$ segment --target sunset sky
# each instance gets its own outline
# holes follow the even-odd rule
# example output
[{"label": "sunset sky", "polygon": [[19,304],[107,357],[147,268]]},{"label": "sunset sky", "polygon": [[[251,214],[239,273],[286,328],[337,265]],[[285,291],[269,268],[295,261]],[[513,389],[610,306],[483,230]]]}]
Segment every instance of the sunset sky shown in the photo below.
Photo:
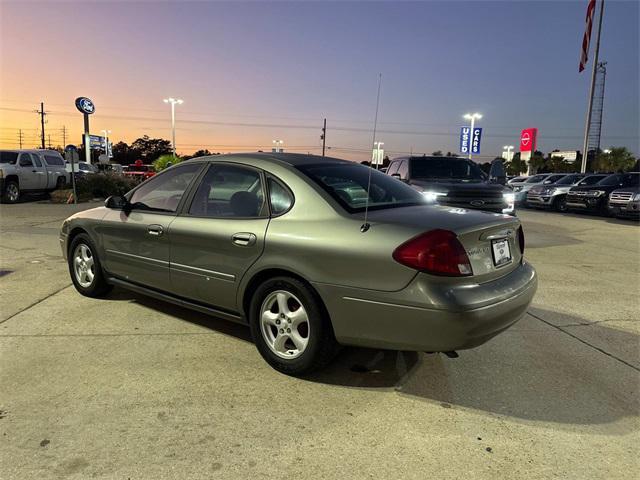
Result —
[{"label": "sunset sky", "polygon": [[[25,148],[39,145],[39,116],[34,112],[44,100],[52,145],[63,145],[62,127],[67,128],[67,143],[81,143],[82,118],[73,105],[76,96],[92,97],[97,109],[91,120],[92,134],[110,128],[113,140],[130,142],[143,134],[170,139],[170,110],[161,99],[171,96],[185,100],[177,109],[177,152],[189,153],[202,148],[221,152],[269,149],[273,139],[284,139],[285,150],[319,153],[322,118],[328,118],[327,140],[332,155],[357,160],[370,158],[378,72],[383,75],[377,140],[383,141],[389,154],[458,150],[458,136],[464,112],[481,111],[484,133],[482,159],[493,159],[506,144],[516,145],[521,128],[539,127],[539,149],[581,149],[590,69],[579,75],[578,64],[587,1],[430,2],[407,3],[281,2],[103,2],[0,2],[0,148],[17,148],[19,129],[23,129]],[[601,56],[608,64],[602,146],[625,146],[640,155],[639,2],[609,1],[605,7]]]}]

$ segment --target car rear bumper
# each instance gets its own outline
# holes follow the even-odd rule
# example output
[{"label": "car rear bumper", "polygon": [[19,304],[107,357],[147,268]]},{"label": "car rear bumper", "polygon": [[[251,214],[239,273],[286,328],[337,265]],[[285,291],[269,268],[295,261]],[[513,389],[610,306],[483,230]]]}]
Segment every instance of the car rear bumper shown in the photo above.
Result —
[{"label": "car rear bumper", "polygon": [[509,327],[524,315],[537,289],[537,278],[534,268],[527,263],[522,263],[513,271],[499,279],[481,284],[453,284],[429,275],[418,274],[406,288],[396,292],[379,292],[322,284],[313,284],[323,299],[331,317],[336,338],[340,344],[377,348],[416,351],[446,351],[472,348],[482,344]]}]

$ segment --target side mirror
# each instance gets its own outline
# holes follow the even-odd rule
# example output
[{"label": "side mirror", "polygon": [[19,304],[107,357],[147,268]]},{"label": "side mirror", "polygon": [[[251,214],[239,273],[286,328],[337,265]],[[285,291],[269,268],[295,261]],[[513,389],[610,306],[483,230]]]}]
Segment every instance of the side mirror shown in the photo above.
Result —
[{"label": "side mirror", "polygon": [[119,210],[125,210],[129,204],[128,200],[123,196],[117,195],[113,195],[108,197],[105,201],[105,207],[110,209]]},{"label": "side mirror", "polygon": [[391,174],[392,177],[399,179],[401,178],[400,174],[396,173]]}]

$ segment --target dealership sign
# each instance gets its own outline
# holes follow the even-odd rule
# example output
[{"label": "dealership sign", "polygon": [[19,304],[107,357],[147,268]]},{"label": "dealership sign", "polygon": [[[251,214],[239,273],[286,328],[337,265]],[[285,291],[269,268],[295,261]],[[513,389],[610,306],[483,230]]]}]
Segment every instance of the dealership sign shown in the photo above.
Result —
[{"label": "dealership sign", "polygon": [[528,128],[522,130],[520,140],[520,152],[531,152],[535,151],[536,147],[537,133],[537,128]]},{"label": "dealership sign", "polygon": [[462,126],[460,134],[460,152],[464,154],[469,154],[471,135],[471,129],[467,126]]},{"label": "dealership sign", "polygon": [[78,97],[75,101],[76,108],[83,114],[93,114],[95,111],[95,106],[93,102],[89,98],[85,97]]},{"label": "dealership sign", "polygon": [[482,128],[474,128],[472,133],[471,144],[471,153],[474,154],[480,154],[480,145],[482,132]]}]

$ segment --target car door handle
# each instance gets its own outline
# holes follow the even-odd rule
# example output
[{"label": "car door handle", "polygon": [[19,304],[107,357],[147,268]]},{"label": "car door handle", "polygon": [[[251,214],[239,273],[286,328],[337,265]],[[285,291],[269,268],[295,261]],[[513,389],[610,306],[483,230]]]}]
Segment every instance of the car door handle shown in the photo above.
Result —
[{"label": "car door handle", "polygon": [[252,233],[246,232],[241,232],[233,235],[232,237],[232,241],[235,245],[242,246],[251,246],[255,244],[257,239],[256,235]]},{"label": "car door handle", "polygon": [[157,236],[161,236],[163,233],[163,228],[161,225],[157,225],[153,224],[155,225],[149,225],[147,231],[149,235]]}]

